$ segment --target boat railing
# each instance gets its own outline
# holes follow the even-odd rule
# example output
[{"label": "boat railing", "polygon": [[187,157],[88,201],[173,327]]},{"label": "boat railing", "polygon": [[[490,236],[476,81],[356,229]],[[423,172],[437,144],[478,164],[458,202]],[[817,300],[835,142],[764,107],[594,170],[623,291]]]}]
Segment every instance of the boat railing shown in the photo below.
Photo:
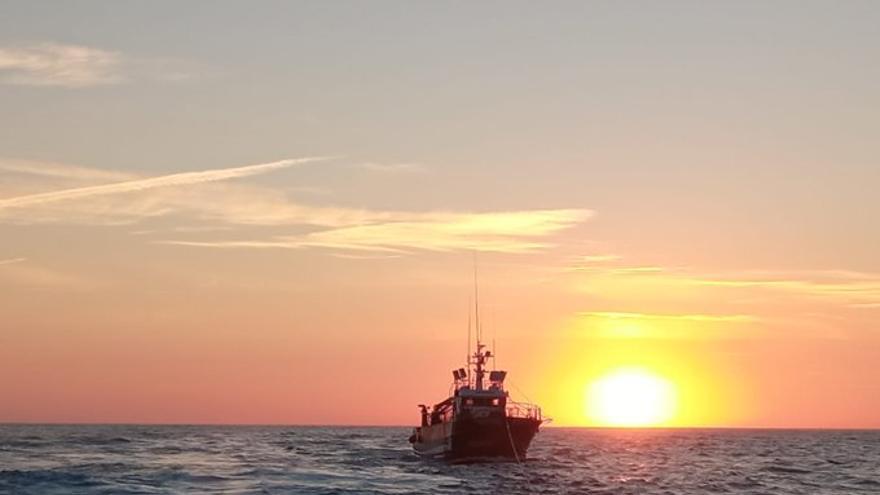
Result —
[{"label": "boat railing", "polygon": [[523,418],[541,420],[541,409],[537,405],[526,403],[512,402],[508,402],[506,408],[506,413],[507,417],[518,418]]}]

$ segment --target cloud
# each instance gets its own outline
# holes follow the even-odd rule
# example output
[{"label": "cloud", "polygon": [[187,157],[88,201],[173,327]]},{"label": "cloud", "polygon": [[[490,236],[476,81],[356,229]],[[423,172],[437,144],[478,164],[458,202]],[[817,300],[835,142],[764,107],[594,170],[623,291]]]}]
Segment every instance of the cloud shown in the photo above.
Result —
[{"label": "cloud", "polygon": [[582,316],[616,320],[655,320],[678,321],[711,322],[750,322],[758,320],[755,316],[738,314],[732,315],[708,314],[674,314],[652,313],[622,312],[603,312],[582,312],[578,314]]},{"label": "cloud", "polygon": [[585,255],[577,257],[576,260],[577,262],[589,264],[598,263],[603,263],[621,260],[623,258],[619,255],[613,254],[602,254],[598,255]]},{"label": "cloud", "polygon": [[75,88],[122,83],[125,79],[120,70],[122,57],[119,53],[85,46],[53,43],[42,43],[15,47],[0,47],[0,81],[9,84],[41,86],[55,86]]},{"label": "cloud", "polygon": [[14,259],[0,261],[0,290],[7,289],[15,291],[21,288],[32,289],[54,289],[80,291],[93,289],[105,285],[104,281],[94,274],[85,276],[31,263],[21,263],[27,258],[16,258]]},{"label": "cloud", "polygon": [[187,212],[202,220],[241,225],[270,226],[295,224],[328,227],[337,227],[392,220],[401,218],[401,214],[397,212],[332,206],[321,206],[306,204],[291,200],[285,192],[274,188],[262,187],[240,184],[216,183],[180,191],[168,190],[163,192],[163,196],[154,200],[177,211]]},{"label": "cloud", "polygon": [[712,271],[686,267],[670,267],[650,265],[623,265],[617,264],[589,265],[575,264],[567,270],[577,290],[610,299],[631,297],[637,293],[642,298],[667,301],[677,300],[688,301],[705,298],[713,304],[747,304],[763,307],[767,311],[784,304],[792,306],[822,303],[855,307],[859,305],[880,303],[880,274],[850,270],[760,270]]},{"label": "cloud", "polygon": [[444,213],[427,215],[416,221],[392,222],[369,225],[361,225],[311,233],[301,240],[302,245],[357,250],[423,250],[444,251],[468,249],[502,252],[526,252],[541,249],[550,246],[545,242],[537,240],[571,227],[587,219],[591,213],[585,210],[534,210],[495,213],[459,214]]},{"label": "cloud", "polygon": [[875,302],[877,303],[859,303],[850,305],[850,307],[854,308],[867,309],[880,309],[880,302]]},{"label": "cloud", "polygon": [[746,314],[696,313],[654,313],[632,312],[593,311],[576,313],[573,329],[594,338],[617,339],[674,339],[741,338],[755,335],[755,331],[760,331],[762,318]]},{"label": "cloud", "polygon": [[303,247],[301,243],[285,241],[282,237],[275,240],[256,240],[234,241],[199,241],[177,240],[163,240],[155,241],[156,244],[174,245],[196,247],[219,248],[229,249],[234,248],[281,249],[298,249]]},{"label": "cloud", "polygon": [[[190,221],[201,221],[211,223],[197,227],[212,228],[212,224],[268,226],[300,224],[334,227],[411,218],[400,213],[363,209],[308,205],[292,201],[288,194],[298,186],[269,187],[223,181],[199,182],[197,187],[158,187],[120,193],[118,186],[106,184],[110,178],[115,178],[114,182],[134,182],[138,184],[150,178],[99,169],[6,159],[0,161],[0,171],[11,171],[0,182],[0,194],[5,194],[8,199],[0,199],[0,222],[19,224],[60,223],[94,225],[130,225],[146,219],[174,215],[187,215]],[[83,182],[108,186],[97,191],[110,191],[114,194],[83,194],[94,190],[77,187]],[[72,189],[77,190],[75,200],[61,201],[54,195]],[[27,203],[26,214],[22,213],[21,207],[3,207],[4,202],[15,197],[17,202]],[[46,179],[41,181],[25,180],[31,177]],[[43,192],[50,188],[60,189],[51,193]]]},{"label": "cloud", "polygon": [[[392,255],[422,251],[476,250],[515,253],[531,252],[552,246],[552,236],[589,218],[593,212],[582,209],[560,209],[473,213],[465,212],[419,212],[378,210],[304,204],[292,201],[286,193],[289,189],[223,182],[229,179],[262,173],[319,158],[304,158],[235,168],[183,173],[148,178],[138,177],[96,185],[62,188],[49,192],[20,191],[0,201],[0,220],[17,224],[52,223],[80,223],[92,225],[125,225],[156,217],[176,215],[185,219],[187,227],[146,228],[131,231],[139,235],[176,232],[187,236],[155,242],[185,246],[236,249],[287,249],[324,248],[343,253],[365,252]],[[111,172],[78,167],[11,162],[0,160],[0,170],[46,177],[57,181],[106,180]],[[297,230],[254,238],[210,239],[209,233],[228,230],[233,226],[298,226]],[[195,187],[170,187],[182,185],[199,185]],[[205,224],[191,223],[198,220]]]},{"label": "cloud", "polygon": [[363,260],[379,260],[396,259],[401,257],[401,255],[393,254],[383,255],[379,254],[375,255],[363,255],[359,254],[339,253],[331,253],[331,256],[344,259]]},{"label": "cloud", "polygon": [[615,262],[622,260],[622,256],[614,254],[603,254],[601,255],[587,255],[574,257],[570,265],[563,268],[562,272],[589,272],[599,274],[644,274],[666,272],[674,271],[674,269],[666,267],[654,265],[623,265]]},{"label": "cloud", "polygon": [[177,173],[163,176],[131,180],[100,185],[81,187],[0,199],[0,210],[11,208],[18,208],[41,205],[60,201],[143,191],[156,188],[196,184],[226,180],[254,175],[326,158],[312,157],[311,158],[289,159],[268,163],[250,165],[239,167],[192,172]]},{"label": "cloud", "polygon": [[371,162],[367,162],[356,165],[360,168],[374,172],[383,173],[412,173],[425,172],[426,168],[422,165],[417,163],[387,163],[389,164]]},{"label": "cloud", "polygon": [[789,292],[805,295],[872,302],[880,300],[880,274],[830,270],[826,271],[817,270],[809,273],[801,272],[767,272],[763,275],[756,277],[746,273],[740,276],[732,275],[724,276],[712,275],[683,277],[679,280],[683,283],[699,286],[740,289],[764,289]]},{"label": "cloud", "polygon": [[270,239],[254,240],[210,241],[166,240],[159,243],[190,246],[224,248],[274,248],[297,249],[315,247],[346,251],[364,251],[388,253],[405,253],[417,251],[438,251],[471,250],[516,253],[532,252],[552,245],[544,239],[584,221],[591,216],[591,211],[579,209],[563,209],[481,213],[387,213],[407,220],[372,223],[321,230],[298,236],[276,236]]},{"label": "cloud", "polygon": [[134,175],[121,172],[84,167],[54,162],[50,162],[14,159],[0,159],[0,170],[16,173],[44,177],[66,179],[81,181],[122,181],[136,179]]},{"label": "cloud", "polygon": [[137,80],[147,80],[169,83],[176,83],[192,80],[198,72],[201,77],[213,71],[192,62],[170,58],[135,58],[124,56],[120,52],[79,45],[46,42],[0,47],[0,83],[29,86],[83,88],[119,84]]},{"label": "cloud", "polygon": [[620,274],[643,273],[643,274],[650,273],[670,272],[674,269],[660,266],[648,265],[643,265],[641,266],[629,266],[612,268],[608,270],[611,273]]}]

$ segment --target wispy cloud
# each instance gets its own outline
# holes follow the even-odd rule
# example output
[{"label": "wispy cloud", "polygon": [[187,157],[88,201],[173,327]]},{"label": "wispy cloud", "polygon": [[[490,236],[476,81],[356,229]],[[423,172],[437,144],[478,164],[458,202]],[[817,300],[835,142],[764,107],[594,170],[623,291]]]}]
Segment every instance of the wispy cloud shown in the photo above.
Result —
[{"label": "wispy cloud", "polygon": [[678,279],[681,283],[698,286],[737,289],[762,289],[789,292],[813,296],[853,300],[857,302],[867,302],[880,301],[880,274],[866,273],[815,270],[810,272],[788,272],[780,271],[721,275],[717,274],[682,276]]},{"label": "wispy cloud", "polygon": [[325,159],[320,157],[289,159],[267,163],[230,168],[218,169],[195,172],[186,172],[148,178],[131,180],[100,185],[74,188],[2,199],[0,199],[0,210],[10,208],[18,208],[41,205],[53,202],[142,191],[165,187],[196,184],[226,180],[255,175],[304,163]]},{"label": "wispy cloud", "polygon": [[639,266],[635,266],[615,267],[608,270],[609,272],[618,274],[645,273],[656,273],[672,271],[673,269],[665,267],[652,265],[643,265]]},{"label": "wispy cloud", "polygon": [[534,210],[495,213],[461,214],[442,213],[425,215],[416,221],[392,222],[369,225],[361,225],[312,233],[300,241],[303,245],[354,250],[423,250],[446,251],[464,249],[521,253],[545,248],[550,245],[544,238],[582,222],[590,216],[591,212],[584,210]]},{"label": "wispy cloud", "polygon": [[524,253],[546,248],[553,244],[546,238],[584,221],[591,216],[591,211],[579,209],[562,210],[542,210],[484,213],[401,213],[391,214],[406,220],[374,223],[322,230],[299,236],[277,236],[270,239],[254,240],[210,241],[167,240],[160,243],[204,247],[229,248],[275,248],[298,249],[306,247],[316,247],[347,251],[366,251],[390,253],[402,253],[420,251],[476,250],[513,253]]},{"label": "wispy cloud", "polygon": [[0,46],[0,84],[49,87],[82,88],[111,85],[141,80],[171,83],[177,83],[193,79],[197,73],[202,76],[213,71],[192,62],[170,58],[143,58],[126,56],[120,52],[82,45],[44,42],[36,43]]},{"label": "wispy cloud", "polygon": [[134,175],[122,172],[85,167],[55,162],[0,158],[0,170],[9,172],[44,177],[65,179],[81,181],[122,181],[136,179]]},{"label": "wispy cloud", "polygon": [[868,309],[880,309],[880,302],[875,302],[877,303],[862,303],[852,304],[849,306],[853,308]]},{"label": "wispy cloud", "polygon": [[623,258],[619,255],[613,254],[597,254],[595,255],[585,255],[577,257],[576,260],[577,263],[590,264],[604,263],[621,260]]},{"label": "wispy cloud", "polygon": [[[174,215],[186,221],[186,227],[176,226],[157,229],[153,226],[131,231],[139,235],[176,232],[186,237],[156,241],[165,244],[234,249],[289,249],[322,248],[349,255],[366,252],[385,255],[427,251],[475,250],[516,253],[535,251],[552,246],[554,235],[588,219],[593,212],[582,209],[529,210],[474,213],[468,212],[427,212],[393,211],[303,204],[291,200],[286,192],[290,187],[271,187],[221,182],[286,167],[321,158],[303,158],[234,168],[182,173],[150,178],[138,177],[96,185],[63,188],[49,192],[25,192],[0,200],[0,219],[15,224],[52,223],[82,223],[96,225],[125,225],[156,217]],[[58,165],[50,167],[0,162],[0,170],[37,175],[63,181],[92,179],[106,181],[106,171]],[[297,226],[296,230],[254,238],[231,234],[232,239],[216,240],[205,234],[229,229],[233,226]],[[170,187],[183,185],[199,185],[195,187]]]},{"label": "wispy cloud", "polygon": [[88,290],[102,286],[107,283],[94,274],[86,276],[52,267],[43,266],[29,262],[27,258],[15,258],[7,260],[0,260],[0,288],[27,289],[48,289],[78,291]]},{"label": "wispy cloud", "polygon": [[426,168],[422,165],[417,163],[411,163],[407,162],[401,163],[386,163],[366,162],[356,165],[360,168],[374,172],[383,173],[416,173],[425,172]]},{"label": "wispy cloud", "polygon": [[627,265],[619,262],[624,258],[620,255],[614,254],[598,254],[596,255],[586,255],[574,257],[570,263],[561,270],[565,272],[588,272],[600,274],[616,274],[653,273],[666,272],[676,270],[672,268],[654,265]]},{"label": "wispy cloud", "polygon": [[377,254],[373,255],[369,254],[364,255],[360,254],[340,253],[331,253],[331,256],[344,259],[361,260],[379,260],[396,259],[401,257],[401,255],[395,254],[386,254],[388,255]]},{"label": "wispy cloud", "polygon": [[10,84],[42,86],[57,86],[75,88],[119,83],[126,79],[120,71],[121,56],[119,53],[86,46],[54,43],[43,43],[12,47],[0,47],[0,81]]},{"label": "wispy cloud", "polygon": [[[806,315],[807,310],[815,311],[818,306],[830,313],[852,309],[873,307],[880,302],[880,274],[853,270],[703,270],[693,267],[674,267],[612,263],[600,265],[575,264],[567,272],[577,291],[602,299],[607,304],[616,305],[625,304],[636,296],[641,303],[663,308],[679,308],[708,307],[724,312],[746,308],[750,314],[772,315],[787,320],[815,320],[815,316]],[[627,314],[604,313],[604,317],[626,318]]]},{"label": "wispy cloud", "polygon": [[184,246],[226,249],[248,248],[263,249],[299,249],[305,247],[300,243],[285,240],[281,236],[272,240],[253,240],[231,241],[203,241],[181,240],[163,240],[155,241],[156,244],[160,244]]},{"label": "wispy cloud", "polygon": [[748,314],[692,313],[655,313],[633,312],[592,311],[577,313],[573,323],[573,331],[595,338],[616,339],[683,339],[687,340],[713,338],[731,338],[754,337],[764,323],[762,318]]},{"label": "wispy cloud", "polygon": [[611,312],[593,311],[579,313],[580,316],[601,318],[615,320],[655,320],[678,321],[711,322],[749,322],[756,321],[757,317],[749,315],[743,315],[737,314],[733,315],[713,314],[676,314],[654,313],[622,312]]},{"label": "wispy cloud", "polygon": [[[206,222],[207,226],[193,223],[194,227],[210,228],[216,224],[265,226],[298,224],[337,227],[410,218],[395,212],[328,206],[315,206],[294,201],[289,197],[292,190],[306,185],[290,185],[262,186],[229,181],[199,182],[197,187],[157,187],[129,192],[125,194],[89,194],[67,201],[39,199],[41,195],[77,189],[76,195],[84,194],[81,184],[109,186],[108,182],[132,182],[151,178],[106,170],[66,165],[5,159],[0,161],[0,172],[7,171],[0,181],[1,204],[8,199],[19,198],[28,203],[26,211],[16,207],[0,207],[0,222],[19,224],[60,223],[94,225],[130,225],[149,218],[176,215],[188,216],[187,222]],[[116,185],[103,190],[117,192]],[[45,194],[47,189],[56,191]]]}]

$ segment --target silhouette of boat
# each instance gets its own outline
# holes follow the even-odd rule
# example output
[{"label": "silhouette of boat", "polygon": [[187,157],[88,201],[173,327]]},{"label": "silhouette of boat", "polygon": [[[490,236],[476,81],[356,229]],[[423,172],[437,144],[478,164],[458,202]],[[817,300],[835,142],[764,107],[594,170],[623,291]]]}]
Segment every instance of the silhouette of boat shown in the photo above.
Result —
[{"label": "silhouette of boat", "polygon": [[476,333],[476,352],[470,353],[470,320],[468,327],[468,367],[470,372],[464,368],[453,370],[454,394],[431,407],[421,404],[421,426],[415,427],[409,439],[415,452],[424,457],[439,458],[454,462],[472,462],[496,460],[524,460],[529,447],[543,420],[540,408],[533,404],[513,402],[504,386],[507,371],[490,370],[486,381],[486,362],[494,356],[481,341],[481,332],[477,291],[475,283]]}]

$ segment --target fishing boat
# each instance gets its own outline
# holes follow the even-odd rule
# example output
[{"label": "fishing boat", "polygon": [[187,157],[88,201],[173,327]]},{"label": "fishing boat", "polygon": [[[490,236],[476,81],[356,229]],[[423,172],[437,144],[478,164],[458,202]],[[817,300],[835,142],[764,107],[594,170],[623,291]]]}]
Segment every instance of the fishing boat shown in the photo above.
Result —
[{"label": "fishing boat", "polygon": [[487,363],[491,359],[494,367],[494,355],[481,341],[481,329],[479,323],[479,306],[476,302],[476,351],[470,354],[470,320],[469,325],[467,369],[461,368],[453,370],[452,395],[431,407],[420,403],[421,425],[414,428],[409,440],[415,452],[424,457],[438,458],[457,463],[502,460],[522,461],[543,420],[540,408],[533,404],[512,401],[504,383],[508,372],[501,370],[489,370],[487,379]]}]

